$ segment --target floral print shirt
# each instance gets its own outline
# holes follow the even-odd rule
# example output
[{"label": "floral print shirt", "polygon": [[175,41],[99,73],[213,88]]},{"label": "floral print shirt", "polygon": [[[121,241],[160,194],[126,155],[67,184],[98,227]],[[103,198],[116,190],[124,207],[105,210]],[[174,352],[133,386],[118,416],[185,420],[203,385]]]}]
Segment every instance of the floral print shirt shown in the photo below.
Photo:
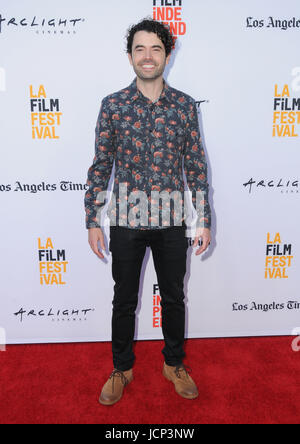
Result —
[{"label": "floral print shirt", "polygon": [[[164,81],[164,87],[159,99],[155,102],[144,96],[137,86],[136,77],[129,87],[107,96],[102,101],[95,129],[95,156],[92,164],[88,171],[87,180],[88,189],[85,194],[86,228],[101,227],[101,211],[106,202],[105,198],[114,163],[115,161],[115,174],[112,198],[108,207],[110,225],[120,225],[128,228],[149,229],[166,228],[170,226],[179,225],[187,218],[186,205],[188,191],[184,191],[183,168],[192,199],[192,203],[197,213],[196,226],[211,228],[211,212],[208,199],[209,189],[207,178],[207,165],[201,139],[196,103],[192,97],[171,87]],[[164,195],[172,198],[164,199]]]}]

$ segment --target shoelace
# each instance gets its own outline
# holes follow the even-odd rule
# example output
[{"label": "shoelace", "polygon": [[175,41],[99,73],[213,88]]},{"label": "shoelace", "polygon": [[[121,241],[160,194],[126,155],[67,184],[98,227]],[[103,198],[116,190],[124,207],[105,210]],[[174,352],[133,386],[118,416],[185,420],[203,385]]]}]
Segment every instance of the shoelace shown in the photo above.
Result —
[{"label": "shoelace", "polygon": [[192,371],[190,367],[188,366],[186,366],[182,364],[183,365],[176,366],[175,371],[176,376],[179,378],[181,378],[180,372],[184,372],[187,377]]},{"label": "shoelace", "polygon": [[114,387],[115,377],[120,377],[121,379],[121,381],[124,386],[125,387],[128,383],[129,382],[127,378],[125,376],[123,372],[116,369],[114,369],[109,378],[109,379],[113,379],[112,384],[112,390],[114,393]]}]

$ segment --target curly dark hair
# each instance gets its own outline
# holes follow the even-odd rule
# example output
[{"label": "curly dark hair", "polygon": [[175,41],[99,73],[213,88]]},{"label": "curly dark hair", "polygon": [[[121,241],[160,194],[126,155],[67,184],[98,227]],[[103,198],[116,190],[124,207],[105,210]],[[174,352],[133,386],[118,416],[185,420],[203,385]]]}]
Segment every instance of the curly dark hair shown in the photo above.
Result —
[{"label": "curly dark hair", "polygon": [[142,19],[137,25],[132,25],[127,31],[126,39],[127,41],[127,47],[126,49],[127,53],[132,54],[132,48],[134,36],[136,32],[141,31],[153,32],[158,36],[163,43],[166,51],[166,57],[170,54],[175,45],[175,41],[170,30],[169,26],[155,20],[149,17]]}]

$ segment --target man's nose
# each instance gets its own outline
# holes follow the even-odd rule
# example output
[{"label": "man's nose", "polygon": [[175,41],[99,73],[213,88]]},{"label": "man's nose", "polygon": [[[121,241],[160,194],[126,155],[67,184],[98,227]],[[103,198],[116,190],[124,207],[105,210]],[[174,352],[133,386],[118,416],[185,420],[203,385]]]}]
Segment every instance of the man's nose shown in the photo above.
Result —
[{"label": "man's nose", "polygon": [[146,49],[145,58],[146,60],[150,60],[151,62],[152,58],[152,55],[150,47],[149,49]]}]

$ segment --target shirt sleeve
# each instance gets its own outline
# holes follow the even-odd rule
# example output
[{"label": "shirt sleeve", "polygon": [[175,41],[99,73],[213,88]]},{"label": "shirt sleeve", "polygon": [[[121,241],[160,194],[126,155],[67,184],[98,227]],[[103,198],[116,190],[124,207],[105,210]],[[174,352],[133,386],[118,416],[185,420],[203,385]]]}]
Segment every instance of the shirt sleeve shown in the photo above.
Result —
[{"label": "shirt sleeve", "polygon": [[115,155],[114,132],[109,112],[108,104],[106,99],[103,99],[101,105],[95,129],[95,155],[92,164],[88,170],[87,177],[87,181],[88,189],[85,194],[84,202],[86,215],[86,228],[100,228],[101,212],[102,207],[106,204],[106,198],[108,185],[112,170]]},{"label": "shirt sleeve", "polygon": [[209,187],[207,173],[207,164],[205,154],[202,143],[200,132],[196,102],[194,100],[189,106],[189,109],[187,115],[186,140],[184,154],[184,171],[186,176],[188,187],[192,194],[192,202],[197,214],[196,228],[197,227],[211,228],[211,210],[209,202]]}]

